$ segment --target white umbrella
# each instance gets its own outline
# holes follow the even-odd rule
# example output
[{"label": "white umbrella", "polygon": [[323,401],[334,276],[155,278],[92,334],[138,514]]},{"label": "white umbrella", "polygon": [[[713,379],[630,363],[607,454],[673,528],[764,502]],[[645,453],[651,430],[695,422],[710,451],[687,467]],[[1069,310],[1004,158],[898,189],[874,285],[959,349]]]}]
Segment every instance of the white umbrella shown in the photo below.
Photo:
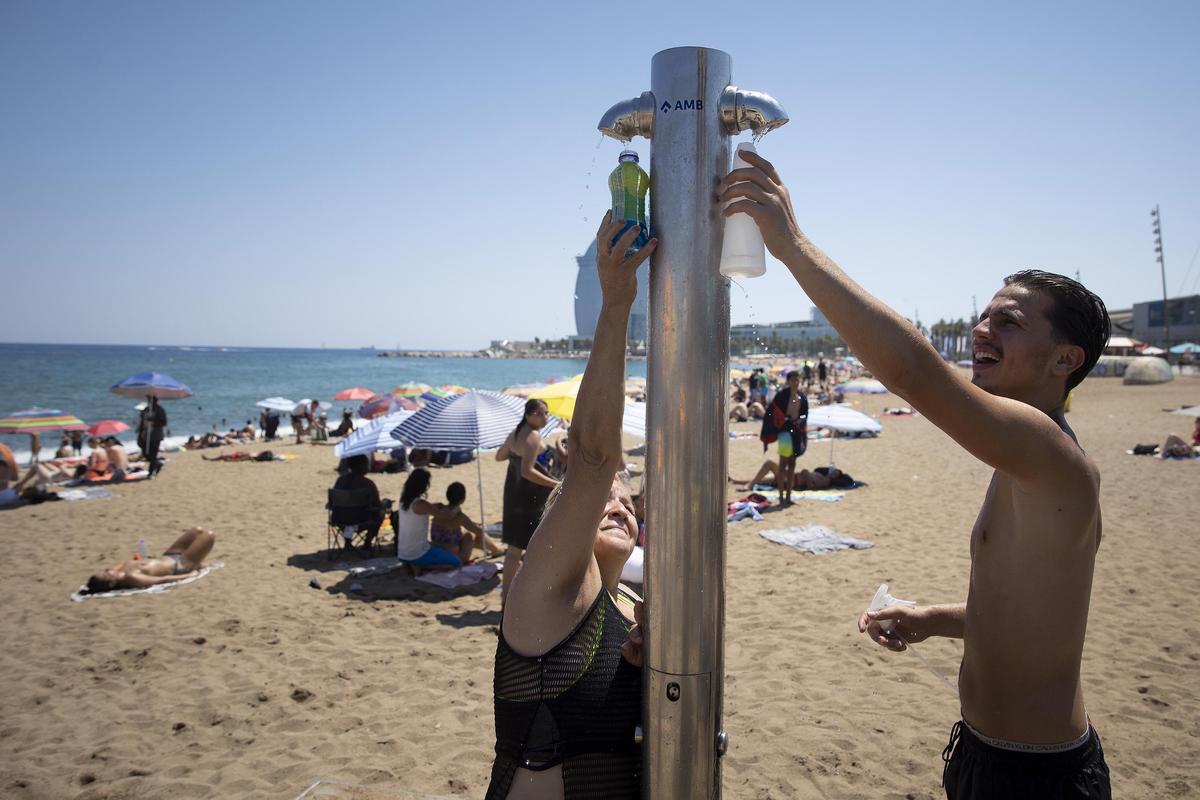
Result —
[{"label": "white umbrella", "polygon": [[[832,404],[828,405],[810,407],[807,420],[808,428],[826,428],[836,432],[851,433],[869,432],[878,433],[883,429],[880,422],[844,404]],[[831,435],[830,463],[833,464],[833,442],[835,437]]]},{"label": "white umbrella", "polygon": [[414,413],[413,411],[402,410],[372,420],[356,429],[336,445],[334,453],[340,459],[362,454],[369,455],[377,450],[391,450],[400,445],[391,435],[392,431]]},{"label": "white umbrella", "polygon": [[295,402],[283,397],[271,397],[255,403],[257,407],[288,413],[292,411],[296,404]]}]

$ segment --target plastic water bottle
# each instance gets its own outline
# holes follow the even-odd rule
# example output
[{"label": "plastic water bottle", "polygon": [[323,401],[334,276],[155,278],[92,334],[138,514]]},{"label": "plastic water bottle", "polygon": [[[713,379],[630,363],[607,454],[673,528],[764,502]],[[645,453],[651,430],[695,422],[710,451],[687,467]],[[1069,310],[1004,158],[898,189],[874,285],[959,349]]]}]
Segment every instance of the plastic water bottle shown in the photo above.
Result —
[{"label": "plastic water bottle", "polygon": [[[748,214],[738,213],[725,219],[724,235],[720,267],[720,274],[727,277],[738,278],[749,278],[761,276],[765,273],[765,247],[758,225]],[[746,151],[757,153],[752,143],[746,142],[738,145],[733,162],[733,169],[751,166],[739,156]]]},{"label": "plastic water bottle", "polygon": [[621,230],[613,240],[613,244],[633,226],[638,226],[639,232],[633,244],[625,253],[626,258],[650,241],[646,212],[646,200],[650,185],[649,175],[639,166],[639,157],[637,151],[626,149],[620,153],[617,166],[609,175],[608,183],[612,197],[612,221],[624,223]]},{"label": "plastic water bottle", "polygon": [[149,560],[149,549],[148,544],[144,538],[139,538],[135,547],[138,560]]},{"label": "plastic water bottle", "polygon": [[[878,611],[893,606],[900,605],[910,607],[916,607],[916,602],[893,597],[889,592],[889,586],[884,582],[878,588],[869,606],[868,611]],[[890,635],[897,625],[896,620],[883,620],[878,622],[883,632]]]}]

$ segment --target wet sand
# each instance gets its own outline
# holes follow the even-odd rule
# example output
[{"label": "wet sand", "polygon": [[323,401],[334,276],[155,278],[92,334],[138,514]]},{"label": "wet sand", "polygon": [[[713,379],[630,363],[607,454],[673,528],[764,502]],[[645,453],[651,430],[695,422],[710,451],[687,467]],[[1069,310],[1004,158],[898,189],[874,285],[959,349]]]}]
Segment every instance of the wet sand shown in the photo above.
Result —
[{"label": "wet sand", "polygon": [[[325,490],[334,480],[332,448],[275,442],[269,448],[298,456],[287,463],[208,463],[196,453],[178,453],[155,481],[115,488],[113,499],[46,504],[0,513],[3,654],[0,658],[0,796],[7,798],[294,798],[319,779],[369,786],[359,797],[483,796],[492,750],[491,672],[500,608],[496,581],[452,593],[398,574],[352,580],[326,557]],[[836,465],[869,484],[833,504],[803,500],[758,522],[730,524],[728,544],[725,796],[733,798],[940,798],[941,751],[958,712],[955,694],[910,654],[889,654],[858,634],[854,623],[880,581],[919,602],[952,602],[965,597],[969,565],[968,536],[989,472],[920,416],[884,419],[879,439],[835,440]],[[1200,796],[1200,650],[1192,612],[1197,576],[1195,495],[1200,485],[1200,465],[1126,456],[1132,445],[1190,431],[1191,419],[1160,410],[1200,402],[1200,378],[1186,377],[1163,386],[1127,387],[1114,380],[1091,379],[1077,391],[1070,421],[1103,473],[1104,542],[1099,555],[1083,672],[1085,697],[1113,773],[1114,796],[1129,798]],[[70,602],[69,594],[98,567],[130,557],[139,536],[161,552],[184,527],[200,524],[219,534],[212,558],[227,565],[193,584],[158,595]],[[874,549],[811,556],[768,542],[754,531],[811,522],[875,543]],[[474,464],[433,471],[433,499],[454,479],[468,486],[468,513],[480,517]],[[919,648],[935,670],[953,681],[961,648],[956,641],[932,640]],[[731,473],[748,477],[762,460],[756,438],[730,442]],[[499,521],[503,468],[484,454],[487,521]],[[851,398],[868,414],[902,403],[891,394]],[[829,442],[815,440],[799,464],[811,468],[829,462]],[[397,497],[404,476],[375,476],[384,496]]]}]

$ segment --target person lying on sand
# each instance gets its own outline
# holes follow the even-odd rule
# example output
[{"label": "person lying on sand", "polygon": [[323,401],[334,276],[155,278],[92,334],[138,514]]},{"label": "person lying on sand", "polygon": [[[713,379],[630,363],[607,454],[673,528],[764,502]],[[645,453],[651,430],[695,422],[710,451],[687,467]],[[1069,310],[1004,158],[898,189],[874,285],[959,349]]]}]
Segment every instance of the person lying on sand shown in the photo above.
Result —
[{"label": "person lying on sand", "polygon": [[[1110,319],[1102,300],[1076,280],[1036,269],[1008,275],[972,330],[972,381],[966,382],[907,320],[863,289],[802,233],[787,189],[770,161],[745,151],[748,167],[732,170],[719,185],[724,217],[745,212],[756,222],[771,253],[782,262],[863,364],[882,383],[994,471],[969,542],[971,561],[966,602],[914,607],[900,605],[861,614],[858,628],[874,642],[895,652],[935,635],[963,640],[963,654],[958,681],[961,721],[953,725],[945,754],[944,786],[948,797],[1111,797],[1109,770],[1085,706],[1081,668],[1095,562],[1101,538],[1100,474],[1065,420],[1064,404],[1069,392],[1086,377],[1109,341]],[[931,491],[931,511],[946,499]],[[820,196],[813,187],[806,187],[807,199]]]},{"label": "person lying on sand", "polygon": [[257,461],[272,461],[275,457],[272,451],[267,450],[256,453],[252,453],[241,451],[233,451],[229,453],[218,455],[211,458],[202,454],[201,459],[208,461],[236,462]]},{"label": "person lying on sand", "polygon": [[[812,490],[821,490],[830,488],[844,473],[835,467],[824,467],[811,470],[803,469],[793,475],[792,489],[797,491]],[[731,478],[730,482],[737,486],[747,487],[757,485],[769,485],[780,488],[779,483],[780,470],[778,462],[767,459],[753,478],[749,480],[742,480]]]},{"label": "person lying on sand", "polygon": [[194,576],[203,566],[203,560],[211,551],[215,542],[215,532],[196,527],[183,533],[161,556],[144,560],[137,559],[118,563],[91,576],[87,583],[87,592],[99,593],[122,589],[146,588],[157,585],[174,582]]}]

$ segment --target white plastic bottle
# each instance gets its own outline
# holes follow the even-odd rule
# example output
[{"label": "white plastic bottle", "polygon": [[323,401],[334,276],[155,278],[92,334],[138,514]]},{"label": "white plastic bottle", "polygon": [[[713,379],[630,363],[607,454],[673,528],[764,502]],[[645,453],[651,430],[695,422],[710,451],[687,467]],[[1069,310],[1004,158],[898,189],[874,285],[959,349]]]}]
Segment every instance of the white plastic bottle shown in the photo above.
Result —
[{"label": "white plastic bottle", "polygon": [[[725,219],[723,246],[720,264],[720,275],[735,278],[753,278],[765,274],[765,246],[757,223],[746,213],[738,213]],[[750,165],[739,156],[744,151],[757,153],[752,143],[745,142],[738,145],[733,162],[733,170]]]},{"label": "white plastic bottle", "polygon": [[144,561],[149,559],[149,549],[148,544],[144,538],[139,538],[136,544],[135,549],[139,559]]}]

